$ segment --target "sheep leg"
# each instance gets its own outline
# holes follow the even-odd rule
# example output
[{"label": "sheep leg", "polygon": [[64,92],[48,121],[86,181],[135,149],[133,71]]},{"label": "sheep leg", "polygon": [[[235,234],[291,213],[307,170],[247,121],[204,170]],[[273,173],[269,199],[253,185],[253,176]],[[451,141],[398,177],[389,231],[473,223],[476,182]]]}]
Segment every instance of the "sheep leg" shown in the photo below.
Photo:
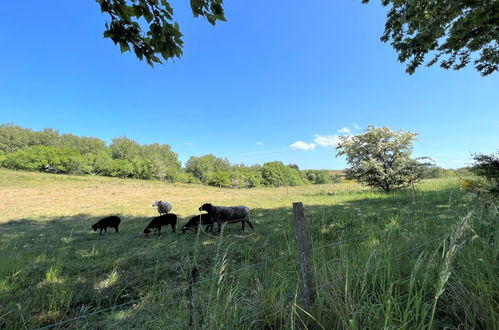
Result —
[{"label": "sheep leg", "polygon": [[242,223],[242,227],[241,230],[244,230],[245,226],[245,222],[243,219]]},{"label": "sheep leg", "polygon": [[254,230],[253,226],[249,220],[250,219],[246,219],[243,221],[247,222],[251,229]]},{"label": "sheep leg", "polygon": [[99,231],[99,235],[103,234],[102,233],[102,227],[98,229],[101,231]]},{"label": "sheep leg", "polygon": [[176,225],[175,224],[171,224],[172,232],[173,233],[175,233],[176,229]]},{"label": "sheep leg", "polygon": [[113,227],[115,228],[115,232],[118,233],[118,226],[115,226],[117,227]]}]

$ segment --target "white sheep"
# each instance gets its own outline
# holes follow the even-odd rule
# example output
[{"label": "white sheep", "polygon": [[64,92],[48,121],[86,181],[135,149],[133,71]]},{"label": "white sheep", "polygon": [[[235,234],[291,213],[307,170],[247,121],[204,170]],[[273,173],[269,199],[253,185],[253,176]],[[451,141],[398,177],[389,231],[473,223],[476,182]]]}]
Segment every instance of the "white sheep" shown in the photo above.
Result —
[{"label": "white sheep", "polygon": [[169,213],[172,209],[172,205],[170,202],[166,201],[155,201],[152,205],[153,207],[157,207],[157,209],[160,215]]}]

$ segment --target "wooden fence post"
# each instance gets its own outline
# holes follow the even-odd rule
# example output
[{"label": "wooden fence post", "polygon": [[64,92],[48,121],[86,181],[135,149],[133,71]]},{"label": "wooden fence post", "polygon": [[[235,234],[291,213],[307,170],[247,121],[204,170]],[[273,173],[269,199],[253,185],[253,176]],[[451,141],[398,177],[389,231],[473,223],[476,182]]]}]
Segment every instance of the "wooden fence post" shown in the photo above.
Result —
[{"label": "wooden fence post", "polygon": [[302,303],[305,310],[308,310],[310,306],[314,303],[315,297],[315,291],[313,279],[308,237],[309,234],[308,225],[305,220],[303,204],[300,202],[294,202],[293,205],[294,220],[295,226],[295,234],[299,256],[300,270],[300,279],[302,287],[301,298]]}]

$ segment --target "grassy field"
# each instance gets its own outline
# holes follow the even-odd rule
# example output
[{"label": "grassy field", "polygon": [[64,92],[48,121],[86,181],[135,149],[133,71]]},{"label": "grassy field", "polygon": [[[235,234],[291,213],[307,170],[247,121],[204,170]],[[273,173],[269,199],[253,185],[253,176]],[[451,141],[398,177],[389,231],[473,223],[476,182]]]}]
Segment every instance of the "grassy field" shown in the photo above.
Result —
[{"label": "grassy field", "polygon": [[[85,176],[68,176],[0,170],[0,328],[13,329],[37,328],[52,325],[56,328],[102,329],[110,328],[129,329],[279,329],[298,328],[321,329],[420,329],[437,328],[460,329],[499,329],[499,250],[497,246],[499,216],[496,204],[486,198],[473,196],[460,191],[455,179],[425,181],[417,187],[417,199],[413,202],[410,190],[387,195],[350,183],[316,186],[235,190],[202,186]],[[165,228],[161,237],[140,235],[152,217],[158,214],[150,203],[159,199],[171,201],[181,220],[179,226],[198,212],[197,208],[206,201],[218,205],[246,205],[251,208],[255,230],[240,231],[240,224],[228,224],[221,236],[204,232],[172,233]],[[297,256],[294,238],[292,204],[295,200],[303,202],[310,227],[314,276],[317,294],[314,304],[307,313],[300,307]],[[119,233],[109,232],[101,237],[89,228],[97,219],[108,215],[119,215],[122,219]]]}]

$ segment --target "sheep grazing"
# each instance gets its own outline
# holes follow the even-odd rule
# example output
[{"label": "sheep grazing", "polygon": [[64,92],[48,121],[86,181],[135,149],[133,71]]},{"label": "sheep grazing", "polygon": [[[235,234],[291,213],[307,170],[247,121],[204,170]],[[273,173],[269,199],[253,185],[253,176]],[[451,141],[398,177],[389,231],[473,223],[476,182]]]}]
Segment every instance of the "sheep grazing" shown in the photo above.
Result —
[{"label": "sheep grazing", "polygon": [[99,234],[101,234],[103,229],[106,234],[107,232],[107,228],[109,227],[114,228],[116,233],[118,232],[118,227],[121,221],[121,219],[117,216],[111,216],[100,219],[98,222],[91,226],[91,228],[95,231],[97,231],[97,229],[101,229]]},{"label": "sheep grazing", "polygon": [[206,230],[207,231],[212,231],[214,221],[213,221],[212,217],[208,214],[200,214],[202,215],[197,215],[191,218],[182,228],[182,233],[184,233],[189,229],[193,228],[196,233],[198,228],[198,227],[201,222],[201,225],[207,225]]},{"label": "sheep grazing", "polygon": [[176,228],[177,219],[177,215],[172,213],[161,215],[160,216],[153,218],[146,228],[145,227],[144,232],[146,235],[151,232],[151,229],[154,229],[154,232],[158,231],[158,235],[162,234],[161,233],[161,227],[165,225],[171,225],[172,231],[172,233],[175,232]]},{"label": "sheep grazing", "polygon": [[152,205],[153,207],[157,207],[157,209],[160,215],[161,215],[169,213],[172,209],[172,205],[170,202],[166,201],[155,201]]},{"label": "sheep grazing", "polygon": [[242,230],[244,230],[245,225],[246,221],[251,228],[254,229],[250,221],[250,209],[245,206],[235,206],[231,207],[215,206],[210,203],[205,203],[198,209],[201,211],[207,211],[209,215],[213,218],[213,221],[218,223],[218,232],[222,231],[221,230],[221,225],[223,222],[227,222],[231,223],[236,222],[242,222]]}]

